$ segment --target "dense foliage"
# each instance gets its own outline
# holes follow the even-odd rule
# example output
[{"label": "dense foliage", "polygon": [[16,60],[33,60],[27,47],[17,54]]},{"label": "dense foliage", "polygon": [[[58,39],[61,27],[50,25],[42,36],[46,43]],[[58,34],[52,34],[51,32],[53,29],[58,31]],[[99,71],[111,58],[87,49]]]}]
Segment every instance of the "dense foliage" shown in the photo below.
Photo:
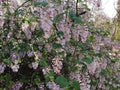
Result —
[{"label": "dense foliage", "polygon": [[110,33],[102,28],[97,28],[95,25],[95,21],[93,21],[92,15],[90,10],[87,6],[87,1],[81,0],[75,0],[77,1],[71,0],[27,0],[21,4],[17,4],[14,0],[0,0],[0,22],[1,20],[0,27],[0,90],[118,90],[120,87],[120,76],[119,78],[120,72],[120,44],[116,42],[112,42],[110,38]]}]

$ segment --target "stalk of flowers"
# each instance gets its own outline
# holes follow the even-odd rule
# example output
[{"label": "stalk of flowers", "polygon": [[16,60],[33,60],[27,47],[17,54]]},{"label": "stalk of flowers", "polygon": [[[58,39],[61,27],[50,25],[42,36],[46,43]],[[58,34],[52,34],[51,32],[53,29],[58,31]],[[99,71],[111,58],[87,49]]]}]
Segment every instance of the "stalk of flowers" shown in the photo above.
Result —
[{"label": "stalk of flowers", "polygon": [[33,69],[37,69],[39,65],[40,64],[36,61],[34,62],[32,62],[32,67]]},{"label": "stalk of flowers", "polygon": [[20,68],[18,64],[13,64],[13,62],[10,66],[13,72],[18,72],[19,68]]},{"label": "stalk of flowers", "polygon": [[25,34],[27,38],[27,39],[31,39],[32,33],[30,30],[29,25],[28,23],[23,23],[22,25],[22,29]]},{"label": "stalk of flowers", "polygon": [[11,53],[10,58],[13,62],[16,60],[20,59],[20,57],[21,59],[20,54],[16,53],[12,52],[14,53]]},{"label": "stalk of flowers", "polygon": [[98,61],[94,61],[90,64],[87,64],[87,68],[89,72],[89,73],[92,77],[96,72],[96,68],[97,69],[99,65],[97,64],[99,64]]},{"label": "stalk of flowers", "polygon": [[72,29],[74,29],[72,32],[73,34],[73,38],[77,41],[79,41],[80,37],[81,30],[79,26],[79,29],[76,29],[76,27]]},{"label": "stalk of flowers", "polygon": [[22,57],[24,56],[17,53],[11,53],[11,54],[10,58],[11,62],[9,66],[12,70],[14,72],[18,72],[18,71],[20,67],[19,68],[19,64],[18,60]]},{"label": "stalk of flowers", "polygon": [[44,75],[48,74],[50,72],[51,68],[52,67],[48,66],[44,68],[43,67],[42,71]]},{"label": "stalk of flowers", "polygon": [[20,89],[23,85],[21,82],[17,81],[18,82],[14,82],[12,85],[11,89],[9,90],[20,90]]},{"label": "stalk of flowers", "polygon": [[78,81],[80,85],[80,90],[90,90],[90,78],[87,72],[86,71],[85,75],[81,75],[83,74],[79,72],[79,71],[77,72],[72,72],[70,73],[70,77],[69,78],[73,80],[74,80],[74,79]]},{"label": "stalk of flowers", "polygon": [[[70,41],[71,35],[71,29],[70,31],[71,25],[69,24],[67,24],[65,20],[63,20],[57,25],[60,30],[64,33],[65,40],[66,42]],[[69,22],[69,21],[68,20],[68,22]]]},{"label": "stalk of flowers", "polygon": [[44,88],[44,84],[40,84],[39,86],[38,84],[38,88],[41,90],[46,90]]},{"label": "stalk of flowers", "polygon": [[90,83],[90,79],[89,75],[85,75],[87,76],[83,77],[82,83],[80,85],[80,89],[83,90],[90,90],[90,86],[91,88]]},{"label": "stalk of flowers", "polygon": [[94,41],[92,46],[95,53],[99,53],[102,43],[102,37],[100,36],[95,36],[95,41]]},{"label": "stalk of flowers", "polygon": [[41,19],[42,17],[41,22],[41,28],[43,29],[45,36],[43,37],[48,38],[52,35],[51,34],[52,22],[52,21],[45,17],[46,16],[41,15]]},{"label": "stalk of flowers", "polygon": [[61,90],[59,85],[58,85],[53,81],[49,82],[45,85],[51,90]]},{"label": "stalk of flowers", "polygon": [[[5,22],[5,20],[3,19],[5,19],[4,15],[6,12],[7,11],[2,8],[2,4],[0,6],[0,18],[1,22],[0,25],[0,29],[4,27],[3,26]],[[1,3],[3,2],[0,2]]]},{"label": "stalk of flowers", "polygon": [[52,59],[52,66],[53,70],[56,74],[60,74],[60,72],[63,66],[62,61],[63,59],[61,57],[57,56],[56,57]]},{"label": "stalk of flowers", "polygon": [[99,53],[100,49],[100,45],[95,43],[96,44],[91,45],[93,46],[93,49],[95,53]]},{"label": "stalk of flowers", "polygon": [[0,63],[0,74],[4,73],[4,72],[6,65],[2,63]]},{"label": "stalk of flowers", "polygon": [[84,44],[86,42],[87,38],[89,35],[89,31],[88,30],[84,30],[81,34],[81,40]]},{"label": "stalk of flowers", "polygon": [[112,51],[115,52],[120,52],[120,44],[116,42],[112,44]]}]

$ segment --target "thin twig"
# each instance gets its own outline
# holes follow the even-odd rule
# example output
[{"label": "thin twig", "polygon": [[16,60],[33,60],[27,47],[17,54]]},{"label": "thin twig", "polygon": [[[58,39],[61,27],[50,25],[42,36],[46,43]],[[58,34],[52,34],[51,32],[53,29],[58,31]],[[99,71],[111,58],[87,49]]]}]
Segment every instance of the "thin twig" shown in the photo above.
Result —
[{"label": "thin twig", "polygon": [[14,12],[15,14],[19,9],[20,8],[26,4],[26,3],[30,1],[28,0],[26,1],[19,6]]}]

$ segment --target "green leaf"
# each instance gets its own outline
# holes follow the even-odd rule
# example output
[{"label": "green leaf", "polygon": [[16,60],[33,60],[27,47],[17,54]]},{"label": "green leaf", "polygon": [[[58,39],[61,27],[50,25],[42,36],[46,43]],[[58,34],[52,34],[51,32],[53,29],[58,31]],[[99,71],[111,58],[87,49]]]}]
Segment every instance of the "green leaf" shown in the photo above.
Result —
[{"label": "green leaf", "polygon": [[18,63],[21,64],[22,62],[21,58],[20,60],[19,58]]},{"label": "green leaf", "polygon": [[93,59],[86,57],[85,57],[81,60],[87,63],[88,64],[92,63],[93,61]]},{"label": "green leaf", "polygon": [[18,43],[18,48],[17,46],[18,50],[19,50],[23,52],[25,52],[29,50],[29,45],[27,43],[23,42],[22,43]]},{"label": "green leaf", "polygon": [[106,75],[108,73],[106,69],[104,70],[102,70],[100,74],[102,75]]},{"label": "green leaf", "polygon": [[81,60],[74,58],[76,59],[71,60],[74,62],[72,63],[79,64],[83,64],[84,66],[84,63],[80,61]]},{"label": "green leaf", "polygon": [[54,3],[61,4],[61,0],[52,0]]},{"label": "green leaf", "polygon": [[4,59],[3,62],[5,64],[10,64],[10,60],[8,59]]},{"label": "green leaf", "polygon": [[59,84],[61,88],[63,88],[68,87],[69,83],[68,83],[67,79],[61,76],[58,76],[55,80],[55,82]]},{"label": "green leaf", "polygon": [[63,19],[63,15],[67,13],[67,11],[64,11],[64,12],[57,15],[53,18],[53,23],[56,23],[62,20]]},{"label": "green leaf", "polygon": [[61,31],[57,31],[57,34],[59,37],[64,35],[65,34]]},{"label": "green leaf", "polygon": [[24,10],[18,10],[20,11],[16,11],[15,14],[18,15],[22,15],[23,17],[24,13]]},{"label": "green leaf", "polygon": [[10,42],[12,42],[13,43],[18,41],[14,38],[12,38],[11,37]]},{"label": "green leaf", "polygon": [[61,4],[61,0],[58,0],[58,3]]},{"label": "green leaf", "polygon": [[76,42],[77,44],[77,41],[73,38],[71,38],[69,42],[70,42],[70,44],[74,46]]},{"label": "green leaf", "polygon": [[78,48],[81,49],[83,50],[81,51],[86,51],[88,47],[86,43],[78,42]]},{"label": "green leaf", "polygon": [[58,15],[53,18],[53,23],[57,23],[63,19],[63,15],[61,14]]},{"label": "green leaf", "polygon": [[40,60],[39,64],[41,65],[39,66],[44,66],[42,67],[47,66],[47,62],[44,60]]},{"label": "green leaf", "polygon": [[33,80],[33,82],[35,85],[39,85],[40,84],[40,80],[37,78]]},{"label": "green leaf", "polygon": [[72,11],[70,11],[69,14],[70,19],[74,22],[78,24],[84,24],[84,23],[81,17],[80,16],[76,16],[76,14]]},{"label": "green leaf", "polygon": [[62,48],[62,45],[58,43],[55,43],[52,45],[54,49],[57,49]]},{"label": "green leaf", "polygon": [[55,75],[53,71],[51,71],[45,75],[45,82],[48,82],[53,80]]},{"label": "green leaf", "polygon": [[29,82],[24,75],[20,80],[22,83],[27,84]]},{"label": "green leaf", "polygon": [[80,90],[80,83],[78,81],[74,80],[72,80],[72,84],[73,90]]},{"label": "green leaf", "polygon": [[59,53],[60,56],[65,57],[66,53],[67,52],[63,51]]},{"label": "green leaf", "polygon": [[89,36],[88,39],[91,43],[92,42],[95,40],[95,37],[93,36]]},{"label": "green leaf", "polygon": [[5,75],[0,78],[0,80],[2,80],[4,85],[6,86],[4,87],[10,88],[12,84],[11,77],[11,75],[7,73]]},{"label": "green leaf", "polygon": [[44,6],[44,7],[48,5],[49,4],[45,1],[41,1],[43,2],[34,2],[34,6],[36,7],[37,6]]}]

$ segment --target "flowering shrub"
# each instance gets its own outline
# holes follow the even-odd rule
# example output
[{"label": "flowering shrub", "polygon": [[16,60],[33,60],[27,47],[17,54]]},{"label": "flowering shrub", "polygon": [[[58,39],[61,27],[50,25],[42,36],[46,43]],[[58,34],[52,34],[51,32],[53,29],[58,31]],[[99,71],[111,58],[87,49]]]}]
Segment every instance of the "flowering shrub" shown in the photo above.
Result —
[{"label": "flowering shrub", "polygon": [[[71,0],[28,0],[22,3],[17,4],[14,0],[2,0],[0,7],[0,18],[1,22],[0,27],[0,86],[0,90],[29,90],[27,89],[34,90],[118,90],[120,87],[120,74],[119,70],[120,66],[119,60],[120,56],[120,44],[118,43],[112,42],[109,36],[109,32],[93,26],[88,23],[90,19],[90,14],[89,10],[85,1],[79,0],[75,1]],[[87,13],[82,14],[83,10],[87,11]],[[92,25],[95,23],[91,21]]]}]

